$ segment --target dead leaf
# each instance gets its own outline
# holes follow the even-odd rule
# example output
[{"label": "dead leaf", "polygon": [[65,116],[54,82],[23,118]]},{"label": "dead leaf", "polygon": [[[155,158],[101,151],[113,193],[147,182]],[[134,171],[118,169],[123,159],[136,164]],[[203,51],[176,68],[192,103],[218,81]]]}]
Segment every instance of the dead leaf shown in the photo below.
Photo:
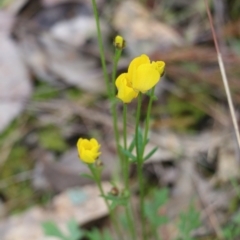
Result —
[{"label": "dead leaf", "polygon": [[15,45],[14,41],[5,33],[1,31],[0,36],[0,72],[0,132],[2,132],[10,123],[24,108],[31,94],[31,85],[29,77],[26,68],[21,59],[18,50]]},{"label": "dead leaf", "polygon": [[151,15],[139,2],[133,1],[122,1],[117,8],[114,17],[113,22],[114,26],[119,33],[124,37],[127,43],[127,49],[133,56],[138,55],[143,53],[150,54],[157,50],[161,51],[165,51],[175,46],[183,46],[183,40],[181,36],[172,28],[163,23],[162,23],[151,17]]}]

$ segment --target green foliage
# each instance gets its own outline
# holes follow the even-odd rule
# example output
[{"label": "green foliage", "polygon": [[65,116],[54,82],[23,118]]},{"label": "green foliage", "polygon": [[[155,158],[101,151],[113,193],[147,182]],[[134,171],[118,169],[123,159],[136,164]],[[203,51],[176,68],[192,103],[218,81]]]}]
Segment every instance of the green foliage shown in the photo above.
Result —
[{"label": "green foliage", "polygon": [[168,101],[166,106],[166,110],[172,117],[176,122],[174,125],[175,128],[180,131],[184,131],[188,130],[200,121],[202,120],[205,115],[205,112],[197,108],[188,101],[179,98],[175,96],[169,96]]},{"label": "green foliage", "polygon": [[48,236],[56,237],[63,240],[67,240],[67,238],[58,227],[54,222],[48,221],[43,223],[42,224],[42,225],[44,232],[45,235]]},{"label": "green foliage", "polygon": [[129,199],[129,193],[127,192],[123,192],[123,193],[117,196],[115,196],[110,193],[107,193],[109,194],[105,196],[101,196],[104,198],[111,201],[110,208],[112,210],[116,208],[118,206],[127,206]]},{"label": "green foliage", "polygon": [[129,146],[128,151],[131,152],[132,152],[135,146],[136,142],[136,137],[134,136]]},{"label": "green foliage", "polygon": [[169,198],[169,194],[168,189],[165,188],[160,190],[159,189],[155,189],[153,192],[153,194],[151,200],[147,201],[144,208],[145,210],[145,214],[148,220],[153,227],[156,228],[168,222],[168,221],[167,217],[159,214],[159,209],[166,204]]},{"label": "green foliage", "polygon": [[158,147],[153,148],[144,158],[144,161],[148,160],[158,149]]},{"label": "green foliage", "polygon": [[120,144],[119,147],[123,155],[128,158],[131,162],[135,162],[137,159],[137,157],[131,153],[132,152],[128,150],[123,148]]},{"label": "green foliage", "polygon": [[69,88],[66,92],[66,97],[71,100],[75,100],[79,99],[79,96],[80,98],[82,93],[79,89],[75,88]]},{"label": "green foliage", "polygon": [[59,96],[59,89],[56,89],[58,88],[52,86],[45,82],[39,82],[36,87],[32,97],[34,101],[40,101],[47,100],[55,98]]},{"label": "green foliage", "polygon": [[67,145],[62,136],[61,133],[60,129],[56,127],[51,125],[52,126],[48,126],[41,130],[39,134],[39,140],[42,147],[46,149],[54,151],[61,152],[65,151],[67,149]]},{"label": "green foliage", "polygon": [[79,240],[84,234],[79,228],[77,223],[75,220],[71,219],[71,220],[67,222],[67,228],[69,233],[67,236],[64,234],[63,233],[55,223],[51,221],[47,221],[43,223],[42,224],[43,229],[46,236],[49,236],[56,237],[62,240]]},{"label": "green foliage", "polygon": [[4,184],[0,185],[0,190],[3,195],[11,202],[11,212],[15,213],[20,211],[32,204],[31,201],[33,200],[34,192],[31,186],[31,183],[29,179],[29,171],[32,167],[32,162],[27,153],[26,147],[19,144],[16,144],[11,150],[7,160],[1,168],[1,180],[4,180]]},{"label": "green foliage", "polygon": [[235,240],[239,239],[240,235],[240,212],[238,212],[234,217],[231,222],[224,227],[222,231],[223,237],[224,235],[225,240]]},{"label": "green foliage", "polygon": [[86,232],[85,236],[90,240],[112,240],[112,238],[109,232],[110,231],[105,230],[101,233],[98,229],[94,228],[92,231]]},{"label": "green foliage", "polygon": [[192,204],[191,204],[189,208],[186,212],[182,212],[180,215],[180,217],[178,227],[180,235],[180,238],[178,239],[185,240],[194,240],[194,239],[191,235],[192,231],[199,227],[201,223],[200,218],[200,214],[195,208]]}]

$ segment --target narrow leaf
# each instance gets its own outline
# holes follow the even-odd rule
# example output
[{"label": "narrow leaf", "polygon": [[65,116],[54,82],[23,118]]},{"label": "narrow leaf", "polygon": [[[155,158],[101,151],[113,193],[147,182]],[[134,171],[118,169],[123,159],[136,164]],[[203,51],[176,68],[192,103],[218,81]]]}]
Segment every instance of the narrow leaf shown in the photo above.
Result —
[{"label": "narrow leaf", "polygon": [[84,174],[79,175],[82,177],[90,179],[94,181],[94,179],[92,175],[83,173]]},{"label": "narrow leaf", "polygon": [[120,148],[121,151],[124,155],[125,156],[133,160],[134,161],[136,161],[137,158],[128,150],[123,148],[121,145]]},{"label": "narrow leaf", "polygon": [[128,149],[129,152],[132,152],[135,146],[136,139],[135,136],[135,134]]},{"label": "narrow leaf", "polygon": [[153,148],[144,158],[144,161],[148,160],[158,149],[158,147]]}]

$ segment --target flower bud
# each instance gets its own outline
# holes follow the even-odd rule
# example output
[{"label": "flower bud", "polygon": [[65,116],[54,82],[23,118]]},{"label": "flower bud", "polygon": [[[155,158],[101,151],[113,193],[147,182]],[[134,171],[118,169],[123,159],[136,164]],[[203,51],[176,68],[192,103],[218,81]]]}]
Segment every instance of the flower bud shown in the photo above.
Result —
[{"label": "flower bud", "polygon": [[103,166],[103,162],[99,159],[97,159],[95,163],[96,166],[98,167],[102,167]]},{"label": "flower bud", "polygon": [[112,194],[110,195],[117,196],[119,195],[119,189],[117,187],[113,187],[110,192]]},{"label": "flower bud", "polygon": [[116,48],[121,50],[121,49],[125,48],[125,41],[122,36],[118,35],[117,35],[114,40],[114,45]]},{"label": "flower bud", "polygon": [[80,138],[77,143],[77,147],[79,156],[82,161],[86,163],[94,163],[101,153],[99,150],[100,148],[100,146],[96,139],[93,138],[89,140],[87,139]]}]

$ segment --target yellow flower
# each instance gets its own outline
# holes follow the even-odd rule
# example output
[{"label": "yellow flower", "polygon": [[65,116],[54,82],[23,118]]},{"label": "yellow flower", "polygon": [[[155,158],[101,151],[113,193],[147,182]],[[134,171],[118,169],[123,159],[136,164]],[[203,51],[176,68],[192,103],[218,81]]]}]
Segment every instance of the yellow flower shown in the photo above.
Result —
[{"label": "yellow flower", "polygon": [[118,92],[117,97],[125,103],[129,103],[135,98],[138,96],[138,92],[135,91],[131,86],[131,84],[128,78],[126,77],[128,77],[127,73],[122,73],[117,79],[115,83],[118,90]]},{"label": "yellow flower", "polygon": [[101,153],[100,151],[99,153],[100,146],[96,139],[93,138],[89,140],[87,139],[80,138],[77,143],[77,147],[80,159],[84,162],[87,163],[94,163]]},{"label": "yellow flower", "polygon": [[117,87],[118,91],[117,97],[125,103],[130,103],[133,99],[137,97],[139,92],[145,93],[157,84],[164,72],[165,67],[165,63],[162,61],[150,62],[149,57],[144,54],[140,56],[133,59],[130,64],[127,73],[123,73],[117,78],[115,83]]},{"label": "yellow flower", "polygon": [[119,49],[123,49],[125,46],[125,41],[122,36],[117,35],[114,40],[114,46]]},{"label": "yellow flower", "polygon": [[132,88],[136,91],[138,91],[144,93],[146,92],[156,85],[160,79],[165,68],[165,64],[163,61],[159,61],[150,63],[149,57],[144,54],[140,56],[133,59],[130,64],[128,70],[128,75],[127,77],[131,83]]}]

